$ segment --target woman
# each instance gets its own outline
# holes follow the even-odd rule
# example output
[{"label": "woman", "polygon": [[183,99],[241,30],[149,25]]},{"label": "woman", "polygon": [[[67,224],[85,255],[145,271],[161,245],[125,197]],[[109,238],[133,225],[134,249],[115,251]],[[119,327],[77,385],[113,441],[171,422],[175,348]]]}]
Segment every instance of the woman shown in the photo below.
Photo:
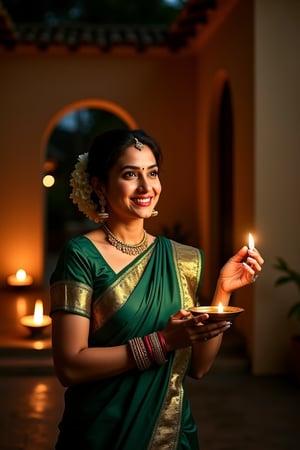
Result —
[{"label": "woman", "polygon": [[[153,139],[140,130],[112,130],[97,137],[88,153],[80,156],[71,180],[72,190],[71,198],[90,219],[103,224],[98,229],[72,239],[65,245],[51,279],[51,313],[53,321],[53,357],[58,378],[64,386],[68,386],[65,396],[65,411],[61,422],[57,449],[92,450],[198,449],[197,432],[182,386],[186,374],[199,379],[210,369],[221,343],[222,335],[231,325],[227,321],[209,323],[207,313],[192,317],[188,309],[197,303],[203,270],[203,256],[200,250],[174,242],[166,238],[153,236],[144,231],[144,219],[157,214],[155,209],[161,192],[159,170],[161,157],[159,147]],[[260,271],[263,261],[257,250],[251,251],[245,246],[229,260],[220,272],[212,304],[228,304],[231,292],[252,282]]]}]

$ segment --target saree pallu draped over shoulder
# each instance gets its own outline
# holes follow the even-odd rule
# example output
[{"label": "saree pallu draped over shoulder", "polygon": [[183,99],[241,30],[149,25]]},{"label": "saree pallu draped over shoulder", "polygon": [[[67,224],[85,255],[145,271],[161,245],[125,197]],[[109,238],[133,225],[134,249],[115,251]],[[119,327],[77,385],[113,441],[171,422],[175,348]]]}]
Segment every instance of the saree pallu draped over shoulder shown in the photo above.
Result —
[{"label": "saree pallu draped over shoulder", "polygon": [[[86,237],[72,239],[63,252],[51,280],[51,292],[52,314],[57,310],[63,310],[82,315],[90,318],[90,328],[89,347],[108,347],[125,344],[134,337],[140,337],[163,329],[170,316],[180,309],[187,309],[195,304],[202,277],[203,256],[200,250],[160,237],[142,254],[118,274],[114,273],[90,241]],[[65,411],[61,422],[57,449],[103,450],[159,450],[198,450],[196,426],[192,417],[189,404],[184,395],[183,382],[189,366],[191,348],[170,352],[166,365],[152,367],[145,371],[132,370],[112,378],[70,387],[65,394]],[[80,295],[77,299],[72,295],[68,295],[72,288],[79,291]]]}]

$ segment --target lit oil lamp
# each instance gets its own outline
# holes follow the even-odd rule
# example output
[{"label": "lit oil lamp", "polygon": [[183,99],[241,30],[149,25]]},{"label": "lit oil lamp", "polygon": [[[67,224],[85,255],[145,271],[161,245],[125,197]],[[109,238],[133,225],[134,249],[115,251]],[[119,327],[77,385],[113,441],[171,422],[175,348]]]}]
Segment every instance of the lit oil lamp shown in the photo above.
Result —
[{"label": "lit oil lamp", "polygon": [[34,337],[40,336],[44,329],[50,325],[51,323],[51,319],[48,315],[44,315],[43,312],[43,304],[42,300],[38,299],[35,301],[34,315],[30,315],[22,317],[20,320],[21,324],[30,330],[31,336]]},{"label": "lit oil lamp", "polygon": [[8,286],[19,287],[29,286],[33,284],[33,280],[32,276],[28,275],[24,269],[18,269],[16,273],[8,276],[7,280]]},{"label": "lit oil lamp", "polygon": [[[189,309],[189,310],[193,315],[197,315],[205,313],[210,315],[208,321],[219,321],[226,320],[226,321],[234,319],[234,318],[245,310],[242,308],[231,306],[224,306],[220,301],[218,306],[196,306]],[[253,250],[255,246],[253,237],[251,233],[249,233],[248,240],[248,246],[249,250]]]},{"label": "lit oil lamp", "polygon": [[196,306],[189,309],[190,312],[194,315],[204,314],[205,313],[209,315],[208,321],[226,321],[234,319],[234,318],[245,310],[242,308],[231,306],[225,306],[220,302],[218,306]]}]

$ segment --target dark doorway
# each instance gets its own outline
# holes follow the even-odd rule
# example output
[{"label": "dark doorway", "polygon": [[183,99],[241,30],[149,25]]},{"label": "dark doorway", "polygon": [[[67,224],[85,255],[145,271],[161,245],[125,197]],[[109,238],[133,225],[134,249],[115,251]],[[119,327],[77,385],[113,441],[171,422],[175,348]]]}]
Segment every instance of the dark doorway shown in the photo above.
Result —
[{"label": "dark doorway", "polygon": [[221,244],[219,248],[219,265],[221,266],[233,253],[233,172],[234,168],[233,159],[233,128],[232,105],[230,87],[227,80],[224,85],[221,97],[219,117],[219,140],[218,145],[219,167],[219,194],[218,192],[219,204],[220,223],[219,230],[219,241]]},{"label": "dark doorway", "polygon": [[211,282],[213,287],[215,285],[216,277],[221,267],[233,253],[233,179],[234,175],[233,146],[233,117],[231,93],[230,86],[226,78],[222,76],[218,81],[215,96],[211,134],[210,171],[210,200],[211,204],[210,229],[210,240],[211,262],[212,277]]}]

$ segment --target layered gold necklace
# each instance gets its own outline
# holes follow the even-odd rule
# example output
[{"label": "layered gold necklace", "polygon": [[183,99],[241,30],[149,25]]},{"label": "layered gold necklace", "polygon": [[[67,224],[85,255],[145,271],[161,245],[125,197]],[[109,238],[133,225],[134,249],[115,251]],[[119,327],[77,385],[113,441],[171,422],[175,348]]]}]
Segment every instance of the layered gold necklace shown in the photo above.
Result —
[{"label": "layered gold necklace", "polygon": [[118,239],[111,231],[107,226],[104,222],[103,222],[102,227],[107,236],[108,242],[113,246],[122,252],[131,255],[138,255],[144,251],[148,246],[148,238],[145,230],[143,230],[143,237],[141,241],[137,244],[130,245],[123,242]]}]

